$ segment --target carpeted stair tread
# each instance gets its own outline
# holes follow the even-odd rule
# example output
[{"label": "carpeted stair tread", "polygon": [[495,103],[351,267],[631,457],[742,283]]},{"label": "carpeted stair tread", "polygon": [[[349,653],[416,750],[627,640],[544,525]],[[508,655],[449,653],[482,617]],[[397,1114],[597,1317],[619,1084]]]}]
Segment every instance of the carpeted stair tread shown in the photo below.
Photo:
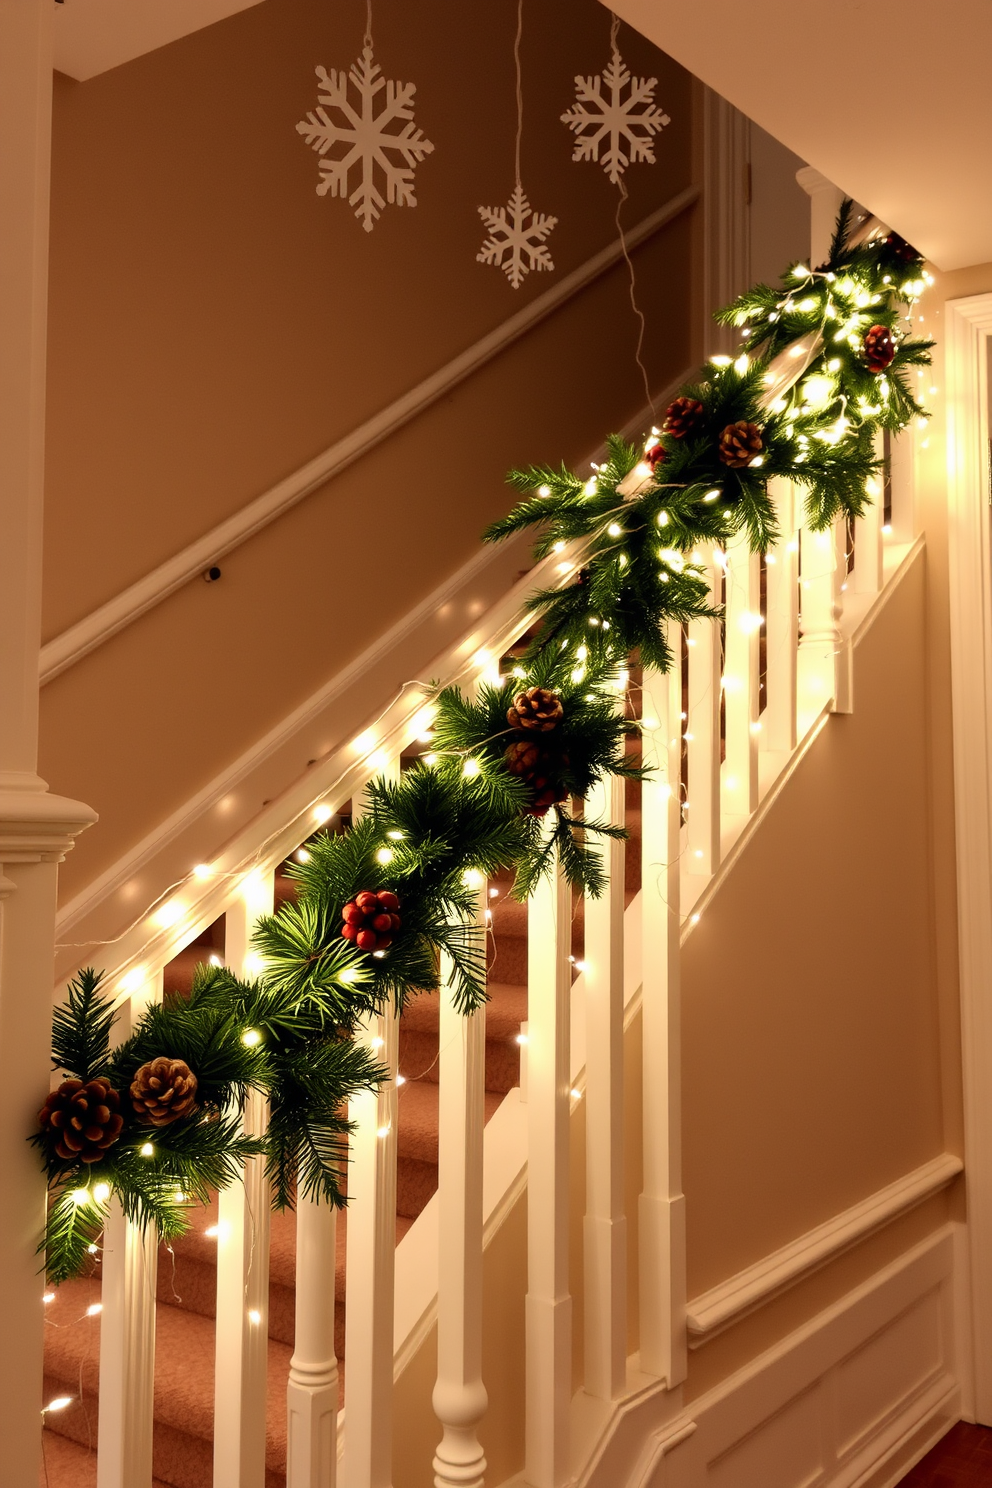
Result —
[{"label": "carpeted stair tread", "polygon": [[[95,1448],[83,1445],[50,1429],[46,1429],[43,1435],[43,1460],[39,1475],[39,1488],[54,1488],[63,1484],[76,1488],[97,1488],[97,1458]],[[155,1477],[150,1488],[172,1488]]]}]

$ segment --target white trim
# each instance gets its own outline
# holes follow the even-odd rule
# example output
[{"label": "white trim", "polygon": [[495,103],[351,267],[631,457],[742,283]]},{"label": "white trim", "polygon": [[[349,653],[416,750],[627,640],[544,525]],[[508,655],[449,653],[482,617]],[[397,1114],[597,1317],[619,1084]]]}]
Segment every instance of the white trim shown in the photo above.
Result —
[{"label": "white trim", "polygon": [[964,1168],[960,1158],[946,1152],[883,1188],[689,1302],[687,1310],[687,1325],[692,1349],[700,1346],[768,1301],[802,1281],[871,1234],[947,1187]]},{"label": "white trim", "polygon": [[987,350],[992,330],[992,293],[947,302],[945,333],[950,624],[959,954],[965,1134],[971,1273],[976,1419],[992,1425],[992,998],[992,792],[990,788],[989,738],[992,721],[992,645],[989,531]]},{"label": "white trim", "polygon": [[[44,685],[213,564],[400,429],[524,335],[623,258],[624,246],[618,238],[398,399],[198,539],[42,647],[40,681]],[[690,185],[626,232],[626,249],[634,249],[689,209],[699,197],[699,188]]]}]

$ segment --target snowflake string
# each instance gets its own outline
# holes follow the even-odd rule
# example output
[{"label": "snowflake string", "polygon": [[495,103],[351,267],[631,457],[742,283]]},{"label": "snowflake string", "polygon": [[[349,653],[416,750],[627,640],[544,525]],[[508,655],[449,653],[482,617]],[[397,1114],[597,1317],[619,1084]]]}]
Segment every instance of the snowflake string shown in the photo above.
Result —
[{"label": "snowflake string", "polygon": [[[602,164],[612,183],[617,184],[629,164],[638,162],[655,163],[653,136],[670,122],[670,117],[652,101],[658,79],[633,78],[615,48],[609,65],[596,77],[576,77],[576,103],[560,117],[577,136],[572,159],[600,162],[600,146],[606,144]],[[629,84],[629,92],[625,99],[622,94]],[[609,99],[604,95],[603,86],[609,91]]]},{"label": "snowflake string", "polygon": [[533,211],[519,181],[506,207],[492,208],[479,206],[478,211],[490,233],[477,256],[477,261],[502,268],[514,289],[518,288],[526,274],[532,270],[553,271],[554,265],[544,241],[557,224],[557,218]]},{"label": "snowflake string", "polygon": [[[384,204],[415,206],[413,168],[435,148],[413,124],[414,85],[384,79],[367,42],[360,57],[347,72],[316,68],[320,86],[317,109],[295,127],[320,156],[321,177],[316,194],[347,197],[366,232],[371,232]],[[360,170],[358,184],[348,196],[353,167]],[[349,102],[349,86],[358,94],[358,111]],[[376,114],[376,99],[385,88],[385,105]],[[384,179],[386,196],[382,194],[376,179]]]}]

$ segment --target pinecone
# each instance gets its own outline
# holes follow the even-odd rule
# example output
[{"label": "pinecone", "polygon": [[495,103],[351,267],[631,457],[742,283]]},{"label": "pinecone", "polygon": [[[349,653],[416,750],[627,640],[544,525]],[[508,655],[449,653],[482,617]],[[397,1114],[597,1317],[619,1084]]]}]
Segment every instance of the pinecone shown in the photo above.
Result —
[{"label": "pinecone", "polygon": [[674,439],[683,439],[694,433],[700,426],[705,415],[704,405],[697,400],[682,396],[675,399],[668,407],[664,423],[664,431]]},{"label": "pinecone", "polygon": [[344,906],[342,912],[343,923],[341,933],[344,938],[354,943],[361,950],[373,952],[387,949],[392,942],[393,935],[401,926],[401,919],[397,912],[401,902],[395,893],[385,890],[380,892],[366,891],[358,893],[353,900]]},{"label": "pinecone", "polygon": [[160,1056],[142,1065],[137,1071],[130,1087],[130,1095],[139,1122],[162,1128],[195,1110],[197,1079],[183,1060]]},{"label": "pinecone", "polygon": [[511,743],[504,752],[508,770],[522,779],[534,792],[534,798],[524,813],[539,817],[545,815],[551,805],[567,799],[568,790],[552,778],[568,767],[568,756],[553,753],[542,747],[538,740],[523,739]]},{"label": "pinecone", "polygon": [[517,695],[506,716],[511,727],[546,732],[556,729],[563,717],[562,703],[555,693],[542,687],[534,687]]},{"label": "pinecone", "polygon": [[47,1098],[38,1117],[41,1129],[55,1139],[54,1150],[59,1157],[67,1161],[76,1160],[89,1164],[99,1161],[119,1136],[123,1125],[123,1118],[120,1113],[120,1096],[105,1077],[98,1077],[86,1083],[74,1078],[64,1080]]},{"label": "pinecone", "polygon": [[741,468],[749,465],[753,458],[758,455],[763,448],[763,440],[759,425],[741,420],[725,427],[720,436],[718,453],[721,462],[732,468]]},{"label": "pinecone", "polygon": [[874,325],[865,334],[863,341],[863,355],[868,366],[874,373],[881,373],[887,370],[895,357],[895,346],[891,333],[888,328],[882,325]]}]

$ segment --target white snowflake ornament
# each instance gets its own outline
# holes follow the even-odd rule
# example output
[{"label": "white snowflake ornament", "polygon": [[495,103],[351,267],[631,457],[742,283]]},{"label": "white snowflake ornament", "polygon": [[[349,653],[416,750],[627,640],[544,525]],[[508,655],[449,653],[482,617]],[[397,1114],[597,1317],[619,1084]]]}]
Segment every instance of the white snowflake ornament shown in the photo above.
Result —
[{"label": "white snowflake ornament", "polygon": [[506,207],[492,208],[479,206],[478,211],[490,233],[477,256],[478,262],[502,268],[515,290],[531,270],[553,271],[554,265],[544,241],[557,224],[557,218],[533,211],[519,181]]},{"label": "white snowflake ornament", "polygon": [[[633,78],[616,49],[609,64],[597,77],[576,77],[576,102],[560,118],[577,135],[572,160],[600,162],[600,145],[605,145],[602,164],[611,181],[616,185],[629,164],[640,162],[655,163],[653,138],[671,119],[653,102],[657,79]],[[629,87],[626,98],[623,91]]]},{"label": "white snowflake ornament", "polygon": [[[295,127],[320,156],[321,177],[316,194],[347,197],[366,232],[371,232],[384,204],[416,206],[413,177],[415,166],[435,148],[412,123],[415,85],[385,80],[373,58],[371,45],[367,44],[349,72],[316,68],[320,86],[317,109]],[[353,169],[359,172],[357,185],[348,196]],[[376,112],[377,97],[385,89],[385,104]],[[357,97],[357,107],[353,107],[348,95],[352,87]],[[378,182],[383,180],[387,196],[383,196]]]}]

